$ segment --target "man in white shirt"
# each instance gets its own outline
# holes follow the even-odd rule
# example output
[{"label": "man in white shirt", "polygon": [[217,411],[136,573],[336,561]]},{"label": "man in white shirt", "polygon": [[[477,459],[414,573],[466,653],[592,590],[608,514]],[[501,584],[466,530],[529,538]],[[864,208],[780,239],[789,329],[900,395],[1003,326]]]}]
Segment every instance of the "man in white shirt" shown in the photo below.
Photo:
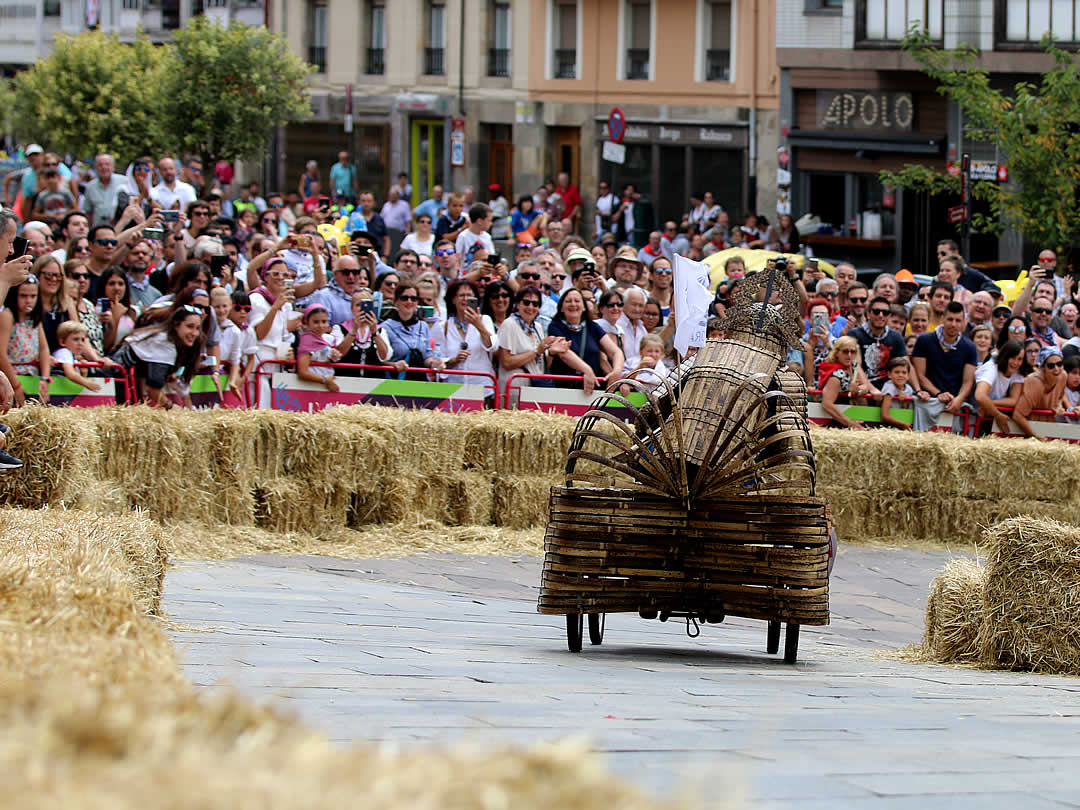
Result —
[{"label": "man in white shirt", "polygon": [[126,188],[126,178],[115,173],[114,157],[109,154],[99,154],[95,159],[96,178],[86,185],[84,193],[84,205],[86,213],[90,219],[90,227],[102,224],[112,224],[117,214],[120,192]]},{"label": "man in white shirt", "polygon": [[624,310],[617,323],[622,329],[624,334],[624,351],[625,359],[624,374],[635,369],[640,361],[640,348],[641,340],[648,332],[643,322],[642,318],[647,300],[647,294],[639,287],[633,286],[624,293]]},{"label": "man in white shirt", "polygon": [[604,234],[609,233],[615,234],[615,223],[612,218],[612,213],[618,206],[619,200],[611,191],[608,183],[601,180],[598,186],[598,194],[595,205],[595,240],[599,241]]},{"label": "man in white shirt", "polygon": [[469,224],[457,237],[455,248],[461,262],[468,262],[468,252],[478,241],[491,254],[495,253],[493,241],[488,231],[492,223],[492,213],[490,207],[482,203],[476,203],[468,210]]},{"label": "man in white shirt", "polygon": [[392,186],[389,191],[389,195],[381,210],[380,214],[386,227],[391,230],[396,230],[404,234],[408,229],[413,210],[407,201],[402,200],[397,186]]},{"label": "man in white shirt", "polygon": [[186,212],[188,204],[195,202],[197,198],[197,194],[193,186],[178,179],[175,162],[171,158],[165,157],[158,162],[158,170],[163,181],[152,188],[150,192],[151,199],[165,209],[178,209]]}]

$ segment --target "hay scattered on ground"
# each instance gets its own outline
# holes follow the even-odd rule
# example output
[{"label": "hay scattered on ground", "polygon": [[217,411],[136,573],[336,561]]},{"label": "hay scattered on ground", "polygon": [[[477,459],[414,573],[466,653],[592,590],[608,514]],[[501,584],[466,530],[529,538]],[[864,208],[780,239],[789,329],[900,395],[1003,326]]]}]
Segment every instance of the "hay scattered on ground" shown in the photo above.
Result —
[{"label": "hay scattered on ground", "polygon": [[197,692],[181,675],[167,638],[136,593],[146,582],[132,561],[148,557],[107,536],[130,531],[134,517],[109,518],[73,512],[25,513],[5,510],[0,516],[6,543],[0,547],[0,756],[0,776],[10,800],[3,805],[28,809],[63,807],[97,810],[188,809],[255,810],[343,808],[453,810],[489,808],[592,810],[609,807],[639,810],[664,806],[632,786],[609,776],[583,744],[571,742],[522,750],[413,749],[367,746],[340,748],[276,709],[258,706],[230,691]]},{"label": "hay scattered on ground", "polygon": [[933,581],[927,604],[924,642],[931,659],[945,662],[975,662],[979,657],[978,633],[983,617],[983,593],[986,577],[985,568],[975,561],[968,559],[955,559],[948,562],[940,575]]}]

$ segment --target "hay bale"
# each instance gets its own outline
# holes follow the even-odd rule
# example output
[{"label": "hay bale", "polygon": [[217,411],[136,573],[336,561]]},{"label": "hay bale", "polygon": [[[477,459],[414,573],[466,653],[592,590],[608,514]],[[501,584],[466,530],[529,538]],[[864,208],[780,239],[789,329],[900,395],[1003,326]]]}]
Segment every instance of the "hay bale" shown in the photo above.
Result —
[{"label": "hay bale", "polygon": [[29,406],[12,410],[2,420],[11,426],[8,445],[10,452],[25,462],[23,468],[5,472],[0,478],[0,500],[7,505],[29,507],[75,505],[83,492],[99,476],[102,444],[98,436],[94,419],[87,416],[86,409]]},{"label": "hay bale", "polygon": [[549,476],[498,476],[494,484],[494,521],[497,526],[514,529],[526,529],[546,526],[550,513],[549,509],[550,493],[553,482]]},{"label": "hay bale", "polygon": [[449,526],[491,524],[493,508],[492,483],[487,474],[461,471],[428,471],[422,474],[412,470],[410,474],[400,473],[392,476],[382,488],[381,497],[376,510],[377,522],[382,524],[415,523],[422,521],[432,521]]},{"label": "hay bale", "polygon": [[949,561],[932,583],[926,609],[924,647],[932,659],[944,663],[973,663],[979,658],[979,633],[984,617],[984,591],[986,580],[986,569],[975,561],[968,559],[955,559]]},{"label": "hay bale", "polygon": [[986,531],[988,563],[985,590],[985,620],[979,635],[979,644],[983,663],[991,666],[1066,674],[1080,674],[1080,528],[1052,520],[1023,516],[997,523]]},{"label": "hay bale", "polygon": [[465,429],[465,466],[502,476],[527,475],[547,477],[553,483],[559,483],[565,472],[568,450],[577,419],[565,415],[544,413],[537,411],[489,411],[459,416]]}]

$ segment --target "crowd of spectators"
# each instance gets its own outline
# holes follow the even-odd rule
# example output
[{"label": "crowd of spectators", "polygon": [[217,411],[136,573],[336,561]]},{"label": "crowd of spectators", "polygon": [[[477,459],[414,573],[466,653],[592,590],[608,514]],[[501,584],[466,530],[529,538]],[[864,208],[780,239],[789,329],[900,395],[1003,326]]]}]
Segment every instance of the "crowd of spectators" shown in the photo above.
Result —
[{"label": "crowd of spectators", "polygon": [[[438,186],[414,208],[408,177],[402,174],[384,195],[361,187],[345,152],[325,175],[313,160],[290,191],[262,193],[257,183],[239,184],[219,166],[208,182],[194,159],[139,157],[121,175],[109,154],[96,157],[92,179],[82,183],[56,156],[33,144],[25,151],[31,167],[4,187],[23,222],[31,275],[8,290],[0,317],[0,370],[21,403],[20,375],[63,375],[88,388],[102,385],[97,377],[133,368],[149,399],[165,407],[189,402],[189,381],[199,370],[220,374],[226,405],[269,404],[269,389],[256,393],[251,373],[259,363],[295,363],[300,378],[335,392],[343,375],[467,381],[467,371],[492,374],[502,387],[513,374],[551,375],[518,382],[592,390],[638,370],[656,379],[675,366],[672,267],[676,254],[698,260],[731,246],[798,251],[800,234],[786,214],[772,224],[751,213],[736,227],[708,191],[691,197],[685,215],[651,230],[652,205],[629,183],[618,196],[601,181],[588,219],[581,193],[564,174],[511,204],[497,184],[479,201],[473,188],[451,193]],[[882,273],[868,287],[850,264],[838,264],[831,278],[811,260],[792,279],[800,296],[806,334],[787,359],[820,394],[823,409],[838,427],[867,428],[846,414],[843,403],[881,403],[882,424],[900,429],[930,430],[944,416],[978,412],[1003,428],[1010,421],[1032,436],[1031,420],[1072,419],[1080,389],[1080,340],[1073,276],[1058,270],[1053,252],[1044,250],[1011,308],[997,285],[964,261],[955,242],[938,244],[939,273],[933,283],[920,285],[910,272]],[[709,314],[720,318],[746,268],[739,257],[729,258]],[[896,419],[890,409],[904,402],[914,408],[914,423]],[[325,361],[381,368],[328,368]],[[320,225],[345,222],[335,233]]]}]

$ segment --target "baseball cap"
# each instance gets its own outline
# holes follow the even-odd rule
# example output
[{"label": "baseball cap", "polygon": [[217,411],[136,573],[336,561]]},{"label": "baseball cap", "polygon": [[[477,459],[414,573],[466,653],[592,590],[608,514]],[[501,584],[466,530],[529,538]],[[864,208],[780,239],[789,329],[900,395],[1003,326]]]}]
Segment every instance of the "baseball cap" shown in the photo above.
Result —
[{"label": "baseball cap", "polygon": [[910,270],[906,269],[901,269],[895,276],[898,283],[905,283],[914,284],[915,286],[919,286]]},{"label": "baseball cap", "polygon": [[31,144],[25,149],[24,154],[28,156],[35,154],[44,154],[44,148],[38,144],[35,143]]},{"label": "baseball cap", "polygon": [[1008,305],[1000,304],[995,306],[992,313],[995,316],[1003,312],[1007,316],[1011,316],[1012,312],[1011,308]]},{"label": "baseball cap", "polygon": [[1005,297],[1001,288],[995,283],[991,281],[986,283],[982,286],[981,290],[989,293],[993,296],[999,299]]}]

